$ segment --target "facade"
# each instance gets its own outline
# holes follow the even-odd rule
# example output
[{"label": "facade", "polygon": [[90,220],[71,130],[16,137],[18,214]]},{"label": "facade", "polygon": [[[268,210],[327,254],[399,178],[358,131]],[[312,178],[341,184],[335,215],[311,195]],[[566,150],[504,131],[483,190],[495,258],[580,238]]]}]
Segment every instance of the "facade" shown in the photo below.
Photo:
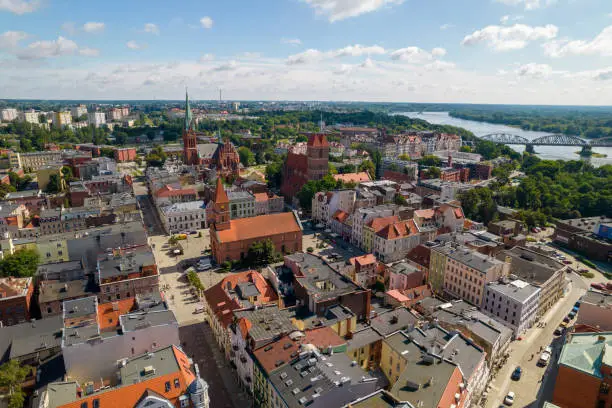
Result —
[{"label": "facade", "polygon": [[115,250],[98,260],[95,277],[95,281],[99,285],[100,289],[98,296],[100,303],[111,302],[140,295],[159,292],[159,274],[156,262],[152,251],[148,247],[134,252],[117,251]]},{"label": "facade", "polygon": [[88,119],[89,125],[92,125],[97,128],[102,126],[106,124],[106,114],[103,112],[92,112],[88,113]]},{"label": "facade", "polygon": [[563,294],[567,285],[566,276],[567,266],[549,257],[523,247],[515,247],[510,250],[503,251],[497,255],[497,259],[510,264],[510,273],[520,280],[527,282],[541,289],[537,314],[538,318],[544,315],[556,302]]},{"label": "facade", "polygon": [[49,164],[40,167],[36,172],[37,179],[38,183],[38,188],[41,190],[46,191],[52,176],[56,176],[59,179],[61,187],[63,180],[61,170],[63,166],[60,164]]},{"label": "facade", "polygon": [[280,213],[230,220],[230,202],[219,177],[218,179],[212,209],[213,226],[210,232],[212,254],[217,263],[242,259],[247,255],[249,247],[254,243],[270,239],[273,243],[277,252],[284,254],[302,250],[302,227],[298,217],[294,212],[286,213]]},{"label": "facade", "polygon": [[518,279],[510,282],[501,281],[488,283],[485,288],[485,294],[482,305],[482,310],[486,313],[505,324],[513,329],[516,336],[526,331],[533,326],[536,320],[541,291],[540,288]]},{"label": "facade", "polygon": [[29,123],[34,124],[39,124],[40,122],[40,118],[41,112],[31,111],[26,111],[24,112],[19,112],[18,115],[18,120]]},{"label": "facade", "polygon": [[58,151],[40,151],[42,152],[19,153],[11,152],[9,155],[9,160],[11,168],[22,168],[28,171],[35,171],[41,167],[51,162],[57,162],[62,160],[62,152]]},{"label": "facade", "polygon": [[432,247],[431,252],[429,282],[434,290],[439,290],[452,297],[462,299],[478,306],[482,306],[486,284],[507,276],[510,269],[510,264],[487,256],[460,245],[450,243],[442,246]]},{"label": "facade", "polygon": [[262,215],[279,212],[283,211],[284,204],[284,200],[280,197],[272,193],[261,192],[259,193],[253,193],[255,200],[255,215]]},{"label": "facade", "polygon": [[422,239],[420,232],[413,220],[408,220],[404,221],[398,221],[390,223],[378,231],[373,236],[373,246],[372,251],[380,260],[387,263],[397,261],[404,258],[409,251],[419,245]]},{"label": "facade", "polygon": [[0,112],[0,120],[4,122],[10,122],[16,120],[18,117],[18,113],[16,109],[12,108],[5,108],[7,109],[2,109]]},{"label": "facade", "polygon": [[308,181],[321,179],[328,173],[329,151],[329,144],[324,134],[309,134],[305,155],[291,152],[288,153],[286,161],[283,167],[283,173],[281,189],[281,193],[287,200],[291,201],[296,194]]},{"label": "facade", "polygon": [[60,128],[68,126],[72,124],[72,116],[70,111],[60,111],[58,112],[53,112],[52,117],[53,126]]},{"label": "facade", "polygon": [[156,205],[159,206],[169,205],[177,203],[181,203],[197,201],[197,193],[195,189],[191,188],[183,188],[179,186],[167,185],[159,189],[153,193],[153,197]]},{"label": "facade", "polygon": [[578,311],[577,318],[575,324],[576,326],[580,325],[588,327],[598,331],[603,331],[605,332],[612,331],[612,293],[607,293],[600,291],[589,290],[581,299],[580,307]]},{"label": "facade", "polygon": [[207,222],[206,207],[203,201],[193,201],[189,202],[177,203],[167,206],[163,206],[159,208],[160,217],[167,233],[172,234],[184,231],[189,231],[207,228]]},{"label": "facade", "polygon": [[137,153],[135,148],[119,148],[114,151],[114,156],[116,161],[119,162],[126,162],[133,161],[137,158]]},{"label": "facade", "polygon": [[8,277],[4,278],[0,278],[0,324],[8,326],[27,321],[30,317],[30,305],[34,288],[33,277],[25,278]]},{"label": "facade", "polygon": [[612,393],[610,389],[612,385],[612,357],[609,352],[612,348],[612,333],[608,332],[600,333],[573,333],[567,340],[559,356],[558,369],[553,396],[553,402],[560,407],[567,408],[602,407],[607,408],[612,405]]},{"label": "facade", "polygon": [[379,277],[378,268],[379,264],[376,258],[373,254],[366,254],[366,255],[355,257],[349,259],[350,268],[348,274],[354,282],[363,287],[371,287],[375,285]]},{"label": "facade", "polygon": [[317,222],[327,225],[331,223],[333,215],[339,210],[340,210],[352,215],[354,209],[357,196],[357,191],[352,189],[348,189],[344,190],[338,190],[327,192],[317,192],[314,196],[312,202],[312,219]]},{"label": "facade", "polygon": [[570,249],[584,254],[591,259],[595,260],[611,262],[612,258],[612,239],[609,232],[603,233],[601,231],[608,231],[612,230],[607,226],[612,222],[612,218],[602,216],[598,217],[583,218],[557,221],[553,240],[562,245],[566,246]]},{"label": "facade", "polygon": [[87,280],[73,280],[71,281],[58,282],[50,281],[42,281],[39,286],[38,305],[43,318],[62,314],[63,306],[63,302],[67,300],[72,300],[90,296],[93,294],[93,288],[89,288]]},{"label": "facade", "polygon": [[231,191],[227,192],[230,204],[230,219],[236,219],[249,217],[253,217],[255,214],[255,198],[253,194],[247,191],[241,190],[236,191]]},{"label": "facade", "polygon": [[40,212],[39,221],[39,231],[41,235],[48,235],[60,233],[62,232],[61,213],[61,209],[47,209],[43,208]]},{"label": "facade", "polygon": [[388,282],[386,286],[388,290],[397,290],[402,291],[423,285],[425,278],[425,274],[414,266],[404,261],[400,261],[392,265],[387,266],[385,269],[385,280]]},{"label": "facade", "polygon": [[72,107],[70,111],[73,119],[77,119],[84,115],[87,115],[87,107],[84,105],[80,105]]}]

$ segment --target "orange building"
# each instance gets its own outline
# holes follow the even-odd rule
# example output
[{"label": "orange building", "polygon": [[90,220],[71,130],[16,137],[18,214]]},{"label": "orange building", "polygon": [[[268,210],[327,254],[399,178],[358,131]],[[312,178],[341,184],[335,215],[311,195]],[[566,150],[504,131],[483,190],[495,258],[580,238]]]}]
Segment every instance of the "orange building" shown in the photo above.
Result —
[{"label": "orange building", "polygon": [[115,150],[114,155],[116,161],[119,162],[124,162],[133,161],[137,158],[137,153],[135,148],[120,148]]},{"label": "orange building", "polygon": [[587,407],[608,408],[612,407],[612,331],[603,333],[575,333],[566,341],[559,358],[559,365],[553,397],[553,402],[561,408],[583,408]]},{"label": "orange building", "polygon": [[4,325],[11,325],[27,321],[30,317],[30,304],[32,297],[34,287],[32,278],[22,278],[9,277],[5,278],[0,278],[0,322]]},{"label": "orange building", "polygon": [[247,255],[250,246],[254,243],[270,239],[274,245],[277,252],[287,254],[302,250],[302,227],[296,214],[292,212],[288,213],[278,213],[238,219],[230,220],[229,207],[229,199],[224,189],[220,179],[218,179],[216,189],[211,218],[212,225],[210,230],[211,248],[214,259],[218,263],[244,259]]}]

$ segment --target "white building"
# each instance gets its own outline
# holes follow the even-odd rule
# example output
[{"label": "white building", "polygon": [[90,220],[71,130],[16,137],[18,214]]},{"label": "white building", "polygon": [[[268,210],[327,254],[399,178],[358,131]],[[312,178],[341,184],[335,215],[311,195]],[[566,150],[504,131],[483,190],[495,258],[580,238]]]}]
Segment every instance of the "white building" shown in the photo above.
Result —
[{"label": "white building", "polygon": [[18,115],[18,113],[16,109],[12,108],[6,108],[8,109],[3,109],[0,114],[1,116],[1,120],[4,122],[9,122],[17,119]]},{"label": "white building", "polygon": [[328,192],[319,192],[314,195],[312,202],[312,219],[325,225],[330,225],[332,217],[339,209],[351,215],[353,212],[357,194],[357,190],[346,190],[339,190]]},{"label": "white building", "polygon": [[362,246],[363,240],[363,227],[371,220],[375,218],[388,217],[400,214],[399,213],[399,206],[395,205],[383,205],[370,208],[360,208],[355,211],[352,218],[352,233],[351,240],[354,245]]},{"label": "white building", "polygon": [[397,261],[404,258],[409,251],[417,246],[421,243],[421,234],[413,220],[394,222],[388,225],[374,235],[373,244],[373,252],[381,261],[387,263]]},{"label": "white building", "polygon": [[94,125],[96,128],[106,124],[106,116],[104,112],[91,112],[89,113],[88,114],[88,121],[90,125]]},{"label": "white building", "polygon": [[235,219],[251,217],[255,216],[255,196],[251,193],[247,191],[228,191],[227,194],[229,199],[230,205],[230,218]]},{"label": "white building", "polygon": [[206,207],[203,201],[194,201],[177,203],[167,206],[163,206],[159,207],[160,217],[166,231],[171,234],[181,232],[207,228]]},{"label": "white building", "polygon": [[69,111],[62,111],[58,112],[53,112],[52,116],[52,120],[53,126],[60,128],[63,127],[67,126],[72,124],[72,119],[71,112]]},{"label": "white building", "polygon": [[71,110],[71,114],[74,120],[82,116],[83,115],[87,115],[87,109],[85,105],[78,105],[80,106],[72,107]]},{"label": "white building", "polygon": [[482,310],[489,315],[513,329],[515,336],[520,334],[532,327],[536,320],[541,289],[524,281],[518,279],[511,282],[494,282],[488,283],[485,287],[485,294],[483,299]]},{"label": "white building", "polygon": [[39,115],[42,113],[33,111],[28,111],[26,112],[22,112],[18,113],[18,119],[21,121],[29,123],[37,124],[41,123],[39,121]]}]

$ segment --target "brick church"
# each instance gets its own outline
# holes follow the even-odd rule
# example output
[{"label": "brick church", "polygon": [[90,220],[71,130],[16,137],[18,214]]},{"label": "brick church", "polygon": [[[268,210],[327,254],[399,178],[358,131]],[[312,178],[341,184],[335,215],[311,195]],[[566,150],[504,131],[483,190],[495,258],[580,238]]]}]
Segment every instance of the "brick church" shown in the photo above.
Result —
[{"label": "brick church", "polygon": [[289,151],[282,172],[282,183],[280,191],[287,201],[291,201],[295,196],[308,181],[321,179],[330,172],[328,167],[329,157],[329,144],[324,134],[310,134],[308,138],[306,154],[300,154]]},{"label": "brick church", "polygon": [[194,128],[194,121],[187,93],[186,95],[185,120],[182,138],[183,140],[183,155],[184,163],[188,165],[198,166],[205,169],[215,170],[219,176],[226,178],[231,177],[236,179],[239,175],[239,155],[234,145],[228,140],[222,141],[220,135],[217,143],[197,144],[197,134]]}]

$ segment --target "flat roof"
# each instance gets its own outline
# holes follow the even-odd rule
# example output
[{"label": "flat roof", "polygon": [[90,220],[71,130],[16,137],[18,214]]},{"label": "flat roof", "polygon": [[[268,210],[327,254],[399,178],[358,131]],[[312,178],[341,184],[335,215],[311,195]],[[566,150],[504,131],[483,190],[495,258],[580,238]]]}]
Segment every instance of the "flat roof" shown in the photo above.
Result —
[{"label": "flat roof", "polygon": [[510,282],[490,282],[486,284],[486,288],[490,291],[498,293],[515,301],[521,304],[525,303],[529,299],[542,290],[538,287],[520,280],[515,280]]},{"label": "flat roof", "polygon": [[5,359],[12,358],[16,358],[34,353],[40,350],[57,347],[61,346],[61,336],[63,324],[62,316],[58,315],[37,320],[0,328],[0,362],[4,362]]},{"label": "flat roof", "polygon": [[[277,305],[266,306],[245,310],[240,310],[234,311],[234,315],[238,320],[244,318],[250,322],[248,333],[256,343],[277,337],[276,336],[288,333],[296,329],[292,322],[292,318],[296,313],[292,310],[284,309],[280,310]],[[244,335],[247,333],[241,333]]]},{"label": "flat roof", "polygon": [[498,265],[503,264],[503,262],[499,260],[480,253],[472,249],[470,249],[464,246],[441,245],[441,246],[432,247],[431,250],[439,253],[444,254],[450,258],[475,270],[485,273],[491,268]]},{"label": "flat roof", "polygon": [[129,252],[123,255],[110,258],[104,258],[98,261],[100,277],[102,279],[118,276],[126,275],[132,273],[139,272],[143,266],[155,265],[156,263],[155,258],[151,249],[147,247],[142,250]]},{"label": "flat roof", "polygon": [[65,299],[69,299],[77,297],[84,297],[89,293],[93,294],[93,287],[89,286],[87,278],[82,280],[76,280],[64,282],[48,282],[50,281],[43,282],[40,288],[38,299],[39,303],[45,303],[53,301],[62,301]]},{"label": "flat roof", "polygon": [[155,326],[171,325],[175,324],[178,325],[174,312],[170,310],[159,310],[155,311],[149,311],[128,313],[119,317],[121,326],[124,333],[135,331],[145,328]]},{"label": "flat roof", "polygon": [[97,313],[97,296],[88,296],[90,297],[79,298],[81,299],[68,300],[63,303],[63,312],[64,318],[74,318],[83,317],[91,314],[96,315]]},{"label": "flat roof", "polygon": [[383,336],[387,336],[399,330],[408,330],[413,328],[417,324],[419,320],[411,311],[404,307],[402,307],[382,313],[370,320],[371,327]]},{"label": "flat roof", "polygon": [[519,279],[537,285],[543,285],[559,271],[567,267],[566,266],[550,257],[528,249],[523,247],[515,247],[510,250],[501,251],[497,256],[497,260],[504,260],[508,258],[511,260],[510,273]]}]

